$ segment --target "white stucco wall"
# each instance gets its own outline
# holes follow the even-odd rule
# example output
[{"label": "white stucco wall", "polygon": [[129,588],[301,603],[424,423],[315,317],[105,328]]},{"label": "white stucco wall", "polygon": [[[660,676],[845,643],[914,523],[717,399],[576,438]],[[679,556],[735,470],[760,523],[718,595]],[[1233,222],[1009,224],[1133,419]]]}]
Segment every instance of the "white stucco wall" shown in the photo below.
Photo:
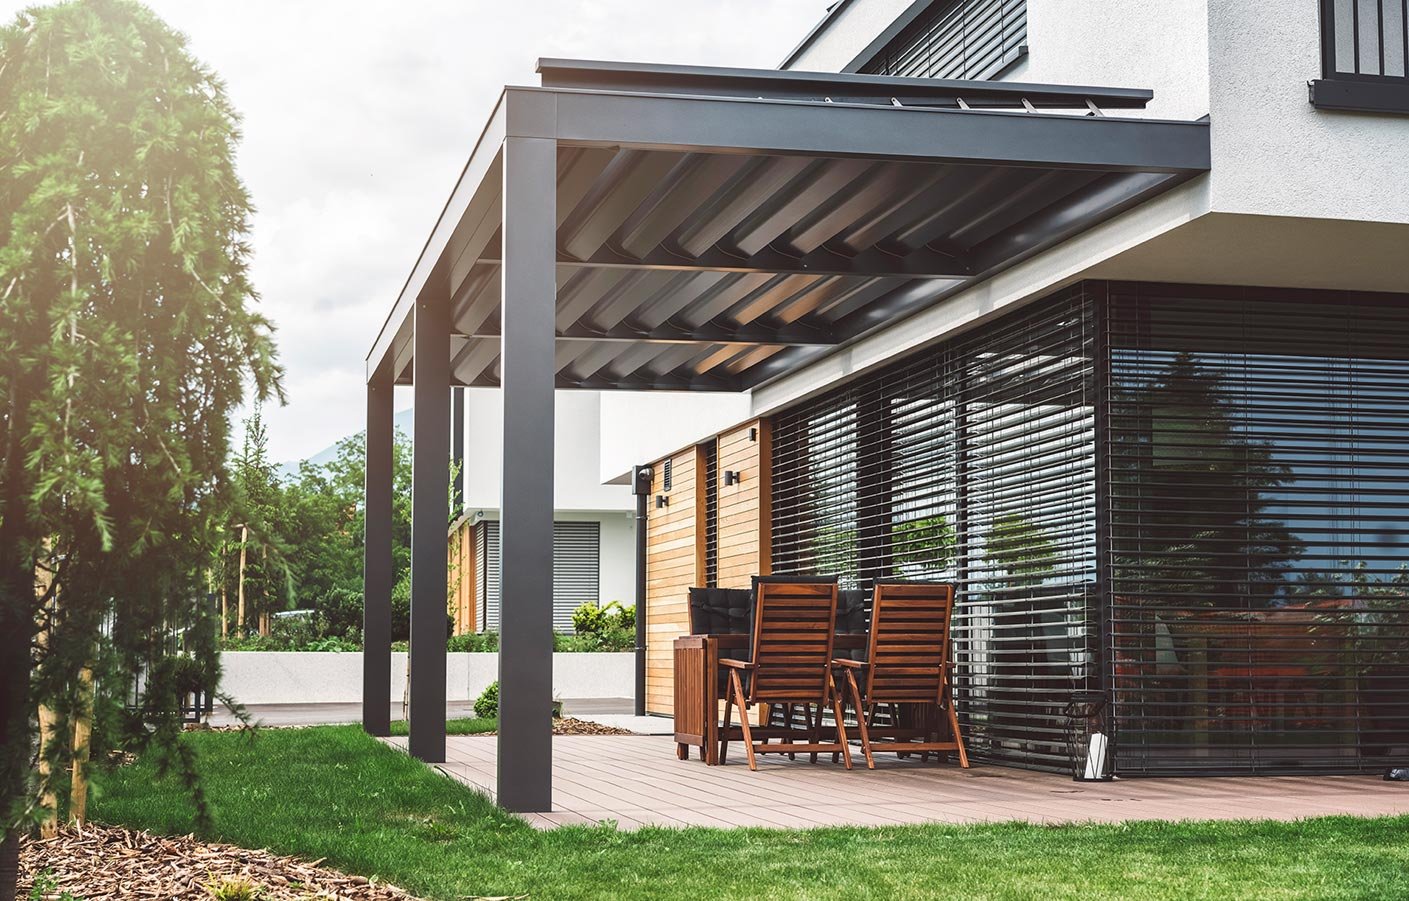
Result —
[{"label": "white stucco wall", "polygon": [[[804,71],[840,71],[894,20],[910,6],[913,0],[852,0],[787,68]],[[813,23],[807,23],[803,26],[810,29]]]},{"label": "white stucco wall", "polygon": [[[224,652],[221,657],[223,672],[221,689],[243,705],[273,704],[354,703],[361,702],[362,653],[296,652]],[[555,697],[566,699],[595,698],[630,698],[634,696],[634,653],[554,653],[553,690]],[[447,655],[447,701],[473,701],[498,677],[498,655],[490,653],[452,653]],[[391,695],[394,702],[404,697],[407,654],[393,652]]]},{"label": "white stucco wall", "polygon": [[1154,99],[1144,111],[1110,111],[1114,115],[1193,120],[1209,113],[1208,0],[1086,0],[1076,3],[1059,0],[1028,0],[1028,56],[1003,76],[1005,81],[1144,88],[1154,91]]},{"label": "white stucco wall", "polygon": [[[627,486],[602,484],[600,476],[601,424],[600,406],[602,395],[589,391],[558,391],[555,395],[554,507],[559,511],[584,510],[593,511],[634,509],[634,501]],[[502,393],[496,389],[466,389],[466,509],[498,509],[502,488]]]},{"label": "white stucco wall", "polygon": [[601,395],[601,451],[599,476],[602,481],[615,480],[626,484],[633,466],[652,462],[747,418],[750,404],[747,394],[701,392],[609,392]]},{"label": "white stucco wall", "polygon": [[1212,205],[1216,211],[1281,216],[1409,223],[1409,117],[1317,110],[1309,104],[1306,82],[1320,75],[1317,5],[1303,0],[1264,0],[1258,3],[1214,2],[1209,11],[1213,172]]},{"label": "white stucco wall", "polygon": [[604,514],[599,519],[601,524],[600,541],[600,588],[599,599],[604,604],[617,600],[627,607],[635,605],[635,584],[636,564],[634,512],[629,514],[619,513]]}]

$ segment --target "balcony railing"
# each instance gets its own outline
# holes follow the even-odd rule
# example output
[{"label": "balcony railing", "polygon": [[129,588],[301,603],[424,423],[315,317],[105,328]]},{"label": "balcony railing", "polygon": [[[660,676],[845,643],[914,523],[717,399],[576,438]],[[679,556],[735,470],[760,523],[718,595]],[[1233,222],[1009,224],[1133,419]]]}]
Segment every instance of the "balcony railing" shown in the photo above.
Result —
[{"label": "balcony railing", "polygon": [[1356,110],[1370,112],[1409,112],[1409,0],[1321,0],[1320,20],[1322,55],[1322,78],[1311,82],[1311,102],[1319,108]]}]

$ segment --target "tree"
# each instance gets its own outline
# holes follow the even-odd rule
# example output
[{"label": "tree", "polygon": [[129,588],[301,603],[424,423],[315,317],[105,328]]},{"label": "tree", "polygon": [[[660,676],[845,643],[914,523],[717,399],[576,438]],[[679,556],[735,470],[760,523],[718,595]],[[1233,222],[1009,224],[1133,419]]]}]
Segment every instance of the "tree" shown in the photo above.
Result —
[{"label": "tree", "polygon": [[[292,586],[288,547],[284,539],[286,528],[283,489],[274,465],[269,461],[267,432],[258,403],[246,420],[241,452],[233,460],[231,513],[225,526],[226,543],[221,562],[224,594],[237,600],[231,615],[236,631],[242,634],[252,628],[267,636],[271,614],[287,608]],[[243,609],[238,599],[243,595]]]},{"label": "tree", "polygon": [[[70,717],[77,675],[91,663],[100,688],[94,745],[111,740],[133,748],[153,741],[196,788],[190,750],[177,740],[176,700],[186,688],[213,687],[218,674],[203,606],[193,601],[207,590],[205,570],[215,555],[215,515],[227,496],[230,418],[251,384],[256,397],[279,393],[270,324],[258,314],[247,273],[250,202],[233,166],[238,122],[220,81],[188,53],[184,39],[146,9],[125,0],[83,0],[25,11],[0,32],[0,395],[6,399],[0,413],[0,813],[7,831],[0,853],[0,901],[15,897],[19,835],[35,814],[33,711],[41,701]],[[147,676],[135,708],[124,697],[139,669]],[[111,619],[111,639],[99,642],[101,622]]]}]

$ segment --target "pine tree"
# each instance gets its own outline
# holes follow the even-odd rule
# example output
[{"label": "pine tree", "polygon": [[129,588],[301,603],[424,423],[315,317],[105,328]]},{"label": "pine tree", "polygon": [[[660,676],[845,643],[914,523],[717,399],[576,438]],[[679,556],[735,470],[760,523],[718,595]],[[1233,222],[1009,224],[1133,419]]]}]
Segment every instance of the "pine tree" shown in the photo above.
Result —
[{"label": "pine tree", "polygon": [[[225,493],[231,415],[251,385],[259,397],[279,392],[270,325],[258,314],[247,272],[250,201],[233,167],[238,122],[221,82],[188,53],[184,38],[143,7],[126,0],[83,0],[27,10],[0,31],[0,397],[0,741],[0,814],[7,829],[0,860],[0,901],[14,898],[19,834],[34,817],[35,788],[28,767],[36,746],[32,718],[41,702],[68,716],[78,674],[90,663],[97,667],[99,742],[157,742],[198,789],[173,710],[186,689],[213,686],[217,672],[207,629],[186,630],[186,649],[174,647],[176,629],[201,624],[207,567],[215,552],[215,515]],[[136,710],[115,716],[133,673],[141,668],[149,678]],[[111,641],[99,643],[100,623],[112,621]],[[43,626],[48,650],[34,652]]]}]

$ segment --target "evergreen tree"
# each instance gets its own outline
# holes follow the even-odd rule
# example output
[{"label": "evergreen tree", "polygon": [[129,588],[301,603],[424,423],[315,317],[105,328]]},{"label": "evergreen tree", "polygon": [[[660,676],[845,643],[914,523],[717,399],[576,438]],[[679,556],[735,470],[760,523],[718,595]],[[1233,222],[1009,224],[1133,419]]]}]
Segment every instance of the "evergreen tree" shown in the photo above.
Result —
[{"label": "evergreen tree", "polygon": [[[25,11],[0,31],[0,726],[0,817],[7,829],[0,860],[0,901],[14,898],[19,834],[35,816],[35,787],[29,770],[36,746],[34,712],[42,702],[65,714],[84,666],[97,666],[101,728],[93,742],[113,740],[132,747],[155,741],[195,786],[189,751],[177,739],[176,699],[190,687],[212,688],[217,673],[198,599],[207,590],[206,569],[215,556],[215,513],[224,508],[230,417],[251,384],[258,397],[276,393],[279,375],[268,324],[256,311],[247,272],[250,202],[233,166],[238,122],[220,81],[189,54],[184,39],[142,6],[123,0],[81,0]],[[121,697],[139,669],[148,675],[136,710],[128,710]],[[112,638],[100,646],[100,623],[110,618]]]}]

